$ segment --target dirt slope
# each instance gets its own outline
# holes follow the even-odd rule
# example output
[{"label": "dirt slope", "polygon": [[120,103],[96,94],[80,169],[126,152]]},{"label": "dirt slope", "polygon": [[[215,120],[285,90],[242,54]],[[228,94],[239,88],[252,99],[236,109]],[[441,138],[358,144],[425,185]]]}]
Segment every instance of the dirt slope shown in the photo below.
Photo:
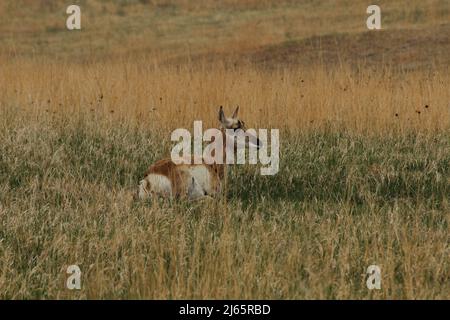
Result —
[{"label": "dirt slope", "polygon": [[[248,61],[259,66],[270,69],[283,67],[321,65],[328,67],[344,65],[367,67],[392,66],[396,69],[407,70],[420,70],[445,68],[450,66],[450,23],[419,29],[404,29],[369,31],[361,33],[340,33],[313,37],[276,44],[245,52],[238,52],[214,53],[191,57],[192,61],[206,61],[215,62],[219,60],[236,65]],[[178,59],[178,63],[186,62],[183,59]],[[168,63],[175,63],[171,59]]]}]

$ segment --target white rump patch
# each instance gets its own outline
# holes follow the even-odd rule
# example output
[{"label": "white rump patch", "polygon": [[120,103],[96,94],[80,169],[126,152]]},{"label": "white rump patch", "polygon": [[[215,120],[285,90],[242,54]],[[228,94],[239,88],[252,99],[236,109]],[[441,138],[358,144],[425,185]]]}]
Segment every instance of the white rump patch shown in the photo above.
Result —
[{"label": "white rump patch", "polygon": [[152,193],[165,197],[172,197],[172,187],[171,182],[166,176],[157,174],[149,174],[146,178],[141,181],[139,188],[139,198],[143,199],[147,196]]}]

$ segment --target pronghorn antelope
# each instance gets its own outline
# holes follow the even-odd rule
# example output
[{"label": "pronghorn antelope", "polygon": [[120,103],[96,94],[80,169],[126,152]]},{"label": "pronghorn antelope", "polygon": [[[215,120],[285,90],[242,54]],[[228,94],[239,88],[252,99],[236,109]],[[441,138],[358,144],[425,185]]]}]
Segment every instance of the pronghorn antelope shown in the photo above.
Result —
[{"label": "pronghorn antelope", "polygon": [[[220,195],[223,187],[223,183],[226,173],[225,168],[226,164],[213,163],[209,164],[204,163],[198,164],[176,164],[169,158],[158,161],[149,167],[145,174],[144,179],[140,181],[138,196],[141,200],[151,196],[170,198],[185,198],[193,200]],[[227,134],[227,129],[238,130],[243,133],[248,137],[249,141],[253,141],[252,146],[259,149],[262,144],[258,138],[245,132],[245,123],[237,118],[239,109],[238,106],[231,117],[226,117],[221,105],[219,112],[220,129],[222,133],[223,141],[223,157],[226,157],[227,146],[235,147],[234,142],[234,137]]]}]

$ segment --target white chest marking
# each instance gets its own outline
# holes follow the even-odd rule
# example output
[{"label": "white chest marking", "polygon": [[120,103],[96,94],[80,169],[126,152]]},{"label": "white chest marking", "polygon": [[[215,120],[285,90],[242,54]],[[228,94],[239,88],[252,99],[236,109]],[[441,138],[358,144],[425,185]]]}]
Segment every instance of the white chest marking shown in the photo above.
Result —
[{"label": "white chest marking", "polygon": [[203,165],[199,165],[197,166],[193,166],[189,168],[189,172],[194,179],[195,181],[194,188],[199,191],[200,191],[201,188],[203,194],[205,194],[205,192],[210,195],[213,193],[213,189],[211,185],[211,178],[209,170],[204,166]]}]

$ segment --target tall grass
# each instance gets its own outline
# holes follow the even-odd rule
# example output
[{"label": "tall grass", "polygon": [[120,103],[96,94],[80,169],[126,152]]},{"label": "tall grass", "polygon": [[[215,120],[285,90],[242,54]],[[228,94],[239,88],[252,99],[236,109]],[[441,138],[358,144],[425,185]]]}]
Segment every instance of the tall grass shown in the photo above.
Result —
[{"label": "tall grass", "polygon": [[[152,298],[341,299],[449,299],[450,127],[450,92],[445,37],[433,37],[435,31],[448,32],[450,4],[443,0],[381,1],[383,31],[372,38],[366,34],[364,43],[352,42],[349,58],[361,48],[365,53],[359,61],[407,61],[413,68],[394,68],[385,64],[350,65],[336,53],[336,63],[326,63],[309,52],[313,64],[301,66],[275,65],[268,55],[262,58],[269,67],[250,58],[262,52],[276,55],[302,44],[328,36],[319,51],[341,52],[342,43],[330,43],[366,32],[366,1],[336,1],[332,7],[329,1],[236,1],[110,0],[74,1],[82,7],[82,31],[69,32],[65,28],[65,1],[5,0],[0,3],[0,299]],[[257,166],[233,166],[228,172],[228,185],[223,199],[200,202],[173,200],[136,201],[133,197],[144,172],[152,162],[170,155],[170,132],[175,128],[192,129],[193,120],[202,120],[205,128],[217,126],[217,110],[222,104],[228,113],[240,104],[240,116],[250,128],[280,128],[280,171],[274,176],[261,176]],[[66,289],[67,266],[75,264],[81,268],[82,290]],[[381,290],[367,290],[367,266],[375,264],[381,267]],[[427,50],[409,50],[434,41]],[[411,30],[422,30],[419,43]]]},{"label": "tall grass", "polygon": [[[448,76],[445,72],[400,74],[388,72],[340,69],[327,73],[322,69],[269,71],[249,66],[230,68],[222,66],[166,68],[144,62],[123,61],[110,64],[79,65],[17,60],[5,64],[1,71],[0,90],[0,297],[5,298],[420,298],[448,298],[449,287],[448,234],[450,205],[450,153]],[[189,202],[177,201],[135,202],[133,198],[139,180],[149,164],[169,154],[171,128],[180,127],[191,128],[193,119],[205,120],[205,127],[216,125],[217,107],[221,103],[228,108],[240,104],[243,118],[249,126],[281,128],[280,172],[275,176],[262,177],[255,166],[236,166],[230,170],[226,201]],[[65,286],[67,265],[78,264],[82,271],[82,291],[69,291]],[[371,264],[380,265],[382,272],[382,290],[367,290],[365,270]]]},{"label": "tall grass", "polygon": [[218,64],[185,65],[176,67],[162,67],[148,59],[136,62],[130,60],[89,64],[55,63],[40,59],[34,60],[14,59],[3,64],[0,76],[0,102],[6,106],[15,106],[15,112],[23,112],[39,117],[46,115],[58,121],[66,113],[80,120],[105,118],[140,124],[149,128],[166,128],[191,127],[194,120],[203,120],[206,126],[217,126],[217,111],[219,105],[224,105],[229,111],[237,105],[241,106],[241,115],[250,127],[267,127],[286,128],[303,131],[313,128],[331,128],[357,132],[378,133],[417,131],[436,131],[448,129],[450,122],[450,93],[447,86],[449,79],[447,69],[402,73],[392,72],[389,68],[353,70],[344,66],[328,69],[318,66],[311,69],[296,68],[270,71],[247,64],[234,67]]}]

